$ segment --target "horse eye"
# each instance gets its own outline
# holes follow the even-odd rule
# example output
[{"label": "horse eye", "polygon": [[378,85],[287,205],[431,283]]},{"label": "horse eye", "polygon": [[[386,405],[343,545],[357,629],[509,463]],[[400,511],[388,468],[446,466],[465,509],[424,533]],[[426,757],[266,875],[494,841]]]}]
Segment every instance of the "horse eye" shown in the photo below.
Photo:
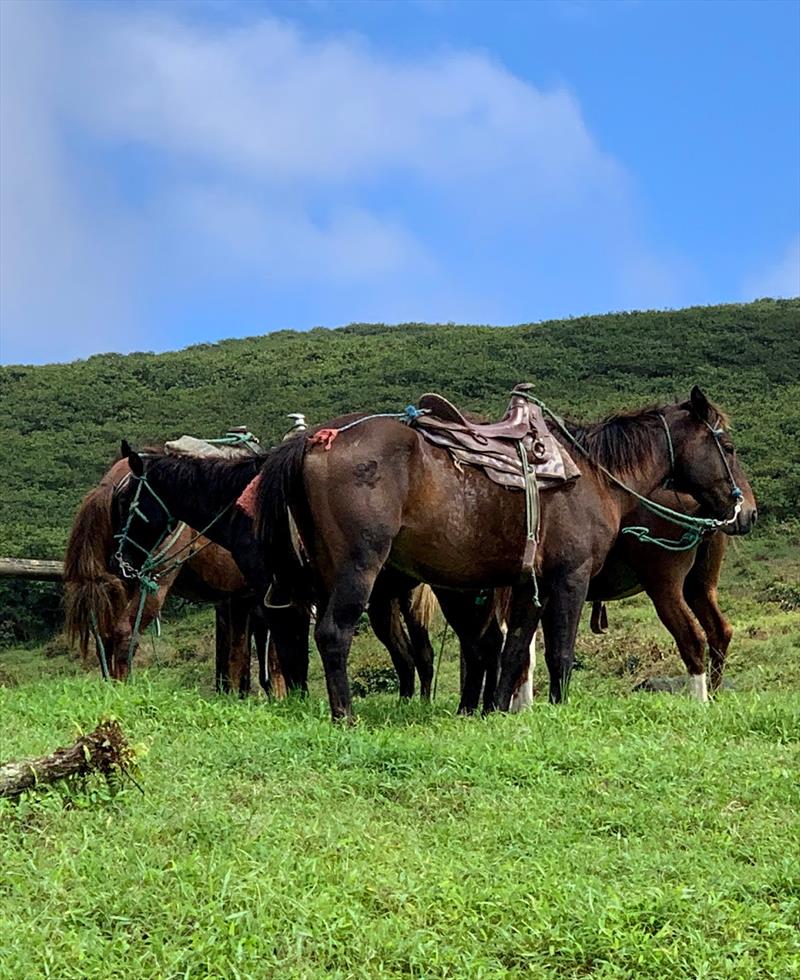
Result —
[{"label": "horse eye", "polygon": [[733,445],[729,444],[723,444],[723,449],[727,455],[733,456],[735,452]]}]

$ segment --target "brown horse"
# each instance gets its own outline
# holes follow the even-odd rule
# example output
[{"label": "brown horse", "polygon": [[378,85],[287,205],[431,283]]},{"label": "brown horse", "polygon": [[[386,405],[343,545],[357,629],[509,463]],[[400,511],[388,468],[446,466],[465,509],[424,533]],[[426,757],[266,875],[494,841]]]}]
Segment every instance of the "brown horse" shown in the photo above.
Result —
[{"label": "brown horse", "polygon": [[[650,597],[659,617],[673,637],[690,676],[696,679],[691,694],[704,701],[705,648],[707,644],[709,657],[709,691],[714,694],[721,685],[725,662],[733,631],[719,607],[717,590],[728,539],[726,534],[717,532],[708,536],[692,548],[680,551],[663,550],[624,534],[619,535],[599,572],[591,580],[586,600],[592,603],[592,630],[598,633],[605,632],[605,603],[629,597],[644,592]],[[667,537],[675,533],[673,527],[640,506],[626,520],[626,525],[647,526],[659,537]],[[688,514],[696,514],[700,508],[692,497],[661,489],[653,495],[653,500]],[[534,664],[530,662],[524,669],[511,703],[511,710],[520,710],[531,703],[533,696],[532,671]]]},{"label": "brown horse", "polygon": [[[254,535],[252,519],[234,503],[258,473],[263,459],[221,459],[132,452],[125,442],[123,448],[135,478],[119,490],[113,499],[116,511],[112,522],[117,529],[128,526],[118,551],[124,563],[135,568],[141,564],[143,551],[149,551],[162,539],[171,519],[206,528],[207,536],[232,555],[256,595],[268,596],[270,628],[279,641],[281,664],[289,686],[307,689],[309,609],[313,599],[309,585],[304,587],[301,601],[295,607],[276,591],[262,551]],[[427,630],[432,612],[418,583],[389,572],[378,579],[367,611],[373,630],[390,654],[399,679],[400,697],[411,697],[415,690],[415,670],[419,677],[421,697],[429,698],[433,674],[433,653]],[[141,484],[133,517],[128,521],[139,480]]]},{"label": "brown horse", "polygon": [[[115,489],[131,472],[125,459],[117,461],[85,496],[75,516],[64,559],[66,629],[69,637],[77,642],[85,659],[92,635],[103,645],[110,676],[123,681],[128,675],[130,653],[134,653],[138,642],[133,634],[141,593],[135,581],[126,579],[113,571],[114,533],[112,503]],[[250,686],[250,640],[248,628],[254,602],[241,573],[228,552],[184,526],[167,553],[187,560],[159,578],[157,591],[146,596],[139,629],[142,633],[159,614],[170,591],[185,598],[215,603],[217,610],[216,672],[218,690],[246,693]],[[269,649],[269,682],[261,666],[261,684],[279,695],[286,688],[274,646]],[[264,634],[258,623],[253,622],[254,632]],[[264,651],[260,650],[259,662],[263,665]]]},{"label": "brown horse", "polygon": [[[573,435],[612,478],[588,460],[576,483],[542,493],[542,523],[536,567],[542,606],[533,604],[534,584],[522,577],[526,524],[523,495],[497,486],[472,467],[455,468],[447,451],[427,442],[412,428],[392,419],[372,418],[342,430],[330,448],[299,438],[271,450],[258,483],[258,535],[279,580],[289,581],[292,575],[287,514],[291,511],[315,573],[320,613],[315,634],[324,664],[333,719],[352,716],[346,665],[354,628],[369,599],[378,572],[386,564],[417,580],[454,591],[513,585],[508,635],[497,693],[485,706],[508,709],[541,614],[543,622],[552,701],[562,701],[568,687],[579,616],[593,576],[598,573],[637,500],[612,481],[622,479],[630,490],[647,497],[671,478],[676,488],[692,496],[714,519],[732,521],[732,529],[745,534],[755,521],[756,504],[727,435],[722,415],[696,387],[689,401],[614,417],[588,427],[574,428]],[[481,685],[470,682],[470,664],[461,710],[475,710]]]},{"label": "brown horse", "polygon": [[[690,677],[701,678],[693,693],[701,700],[705,699],[703,679],[706,671],[706,644],[708,648],[708,674],[710,691],[714,694],[721,685],[727,653],[733,632],[718,604],[718,585],[729,536],[722,531],[705,537],[696,547],[682,551],[665,551],[625,534],[620,535],[600,572],[591,582],[588,598],[594,604],[645,592],[651,600],[660,619],[673,637]],[[654,499],[685,513],[696,514],[699,506],[692,498],[666,490],[654,495]],[[668,524],[654,515],[639,511],[634,524],[648,524],[659,537],[669,536],[671,530]]]}]

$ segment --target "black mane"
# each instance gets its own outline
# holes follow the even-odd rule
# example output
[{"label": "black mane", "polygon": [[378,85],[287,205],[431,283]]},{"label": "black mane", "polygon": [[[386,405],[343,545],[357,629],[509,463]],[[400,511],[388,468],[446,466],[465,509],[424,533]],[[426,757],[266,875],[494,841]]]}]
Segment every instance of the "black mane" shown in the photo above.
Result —
[{"label": "black mane", "polygon": [[246,456],[242,458],[209,458],[189,456],[158,455],[151,459],[146,466],[147,475],[171,486],[180,486],[182,492],[196,499],[203,497],[226,501],[234,499],[260,471],[265,461],[265,456]]}]

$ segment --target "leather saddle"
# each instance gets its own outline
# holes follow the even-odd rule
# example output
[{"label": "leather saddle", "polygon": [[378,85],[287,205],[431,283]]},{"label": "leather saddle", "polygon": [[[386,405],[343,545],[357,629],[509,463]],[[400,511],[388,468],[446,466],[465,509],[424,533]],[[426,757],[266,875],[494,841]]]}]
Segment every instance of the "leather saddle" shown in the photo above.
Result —
[{"label": "leather saddle", "polygon": [[457,467],[464,463],[480,468],[496,483],[515,489],[525,489],[524,471],[520,455],[520,444],[525,450],[530,467],[534,470],[538,485],[543,489],[577,478],[580,472],[566,450],[557,443],[547,427],[540,407],[523,396],[534,386],[528,383],[515,385],[506,415],[498,422],[483,423],[470,419],[440,394],[428,393],[419,398],[419,407],[426,412],[412,423],[428,441],[449,450]]}]

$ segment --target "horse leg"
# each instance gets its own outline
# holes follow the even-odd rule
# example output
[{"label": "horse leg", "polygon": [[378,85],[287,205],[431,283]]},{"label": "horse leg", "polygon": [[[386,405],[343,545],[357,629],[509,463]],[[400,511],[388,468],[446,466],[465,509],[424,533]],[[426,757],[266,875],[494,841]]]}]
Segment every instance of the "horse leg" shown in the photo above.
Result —
[{"label": "horse leg", "polygon": [[733,631],[718,605],[717,585],[726,545],[725,537],[720,534],[703,543],[698,550],[697,560],[684,581],[683,592],[688,605],[697,618],[707,637],[709,649],[709,686],[711,693],[715,693],[721,685],[725,662]]},{"label": "horse leg", "polygon": [[703,703],[708,700],[705,666],[705,639],[699,624],[683,595],[681,585],[673,580],[650,585],[646,590],[654,604],[658,616],[674,638],[689,675],[690,696]]},{"label": "horse leg", "polygon": [[388,544],[378,553],[377,549],[363,550],[358,560],[339,570],[335,581],[316,626],[315,637],[324,667],[333,721],[352,721],[352,703],[347,668],[347,662],[356,626],[368,603],[376,577],[388,554],[389,548]]},{"label": "horse leg", "polygon": [[690,594],[685,597],[692,611],[700,623],[708,639],[709,659],[709,689],[712,694],[718,691],[721,685],[728,650],[733,634],[733,629],[722,613],[717,602],[716,594]]},{"label": "horse leg", "polygon": [[229,599],[230,605],[229,633],[230,645],[229,668],[230,686],[242,699],[249,694],[251,687],[251,668],[248,623],[251,600],[235,597]]},{"label": "horse leg", "polygon": [[417,613],[413,601],[415,589],[413,588],[399,595],[399,606],[403,616],[410,639],[410,651],[420,682],[420,697],[425,700],[430,700],[434,671],[434,654],[427,625],[422,620]]},{"label": "horse leg", "polygon": [[220,693],[229,693],[231,689],[230,668],[231,635],[230,618],[230,599],[226,599],[216,605],[215,610],[215,651],[216,655],[215,686],[216,691]]},{"label": "horse leg", "polygon": [[[288,690],[299,690],[306,694],[308,690],[307,682],[309,663],[308,639],[310,624],[310,616],[307,609],[289,604],[287,608],[265,610],[266,618],[270,631],[270,643],[268,653],[273,692],[276,697],[284,696]],[[282,688],[283,694],[278,693]],[[276,598],[276,605],[280,601]]]},{"label": "horse leg", "polygon": [[265,621],[260,604],[255,602],[251,605],[248,625],[249,643],[254,647],[258,666],[258,676],[259,686],[266,695],[270,695],[271,680],[267,665],[267,648],[270,642],[270,632]]},{"label": "horse leg", "polygon": [[[502,635],[494,617],[494,609],[491,603],[477,603],[475,594],[436,589],[435,593],[447,621],[459,638],[461,651],[461,694],[458,712],[462,714],[473,714],[478,706],[486,680],[488,684],[490,702],[493,703],[496,684],[497,665],[499,661],[499,652],[502,647]],[[484,695],[484,707],[488,703]]]},{"label": "horse leg", "polygon": [[518,713],[532,705],[534,693],[533,686],[533,679],[536,661],[536,633],[534,632],[529,649],[529,660],[528,665],[519,680],[518,685],[512,696],[509,709],[511,713]]},{"label": "horse leg", "polygon": [[514,587],[512,591],[507,633],[502,652],[502,667],[496,695],[496,707],[504,711],[509,711],[512,698],[519,687],[526,671],[530,672],[530,654],[531,644],[543,609],[535,603],[535,583],[531,581]]},{"label": "horse leg", "polygon": [[414,663],[410,651],[410,643],[403,629],[396,595],[387,587],[384,575],[378,575],[369,601],[368,612],[371,625],[376,636],[389,652],[399,680],[399,693],[401,698],[409,698],[413,697],[415,680]]},{"label": "horse leg", "polygon": [[500,678],[501,660],[505,639],[504,633],[496,619],[492,618],[481,637],[479,643],[479,654],[484,673],[483,696],[483,713],[487,714],[495,709],[498,683]]},{"label": "horse leg", "polygon": [[549,699],[551,703],[561,703],[567,699],[574,657],[574,650],[580,618],[588,591],[592,564],[588,559],[583,565],[555,571],[548,576],[548,599],[543,612],[543,629],[545,648],[545,657],[549,674]]}]

